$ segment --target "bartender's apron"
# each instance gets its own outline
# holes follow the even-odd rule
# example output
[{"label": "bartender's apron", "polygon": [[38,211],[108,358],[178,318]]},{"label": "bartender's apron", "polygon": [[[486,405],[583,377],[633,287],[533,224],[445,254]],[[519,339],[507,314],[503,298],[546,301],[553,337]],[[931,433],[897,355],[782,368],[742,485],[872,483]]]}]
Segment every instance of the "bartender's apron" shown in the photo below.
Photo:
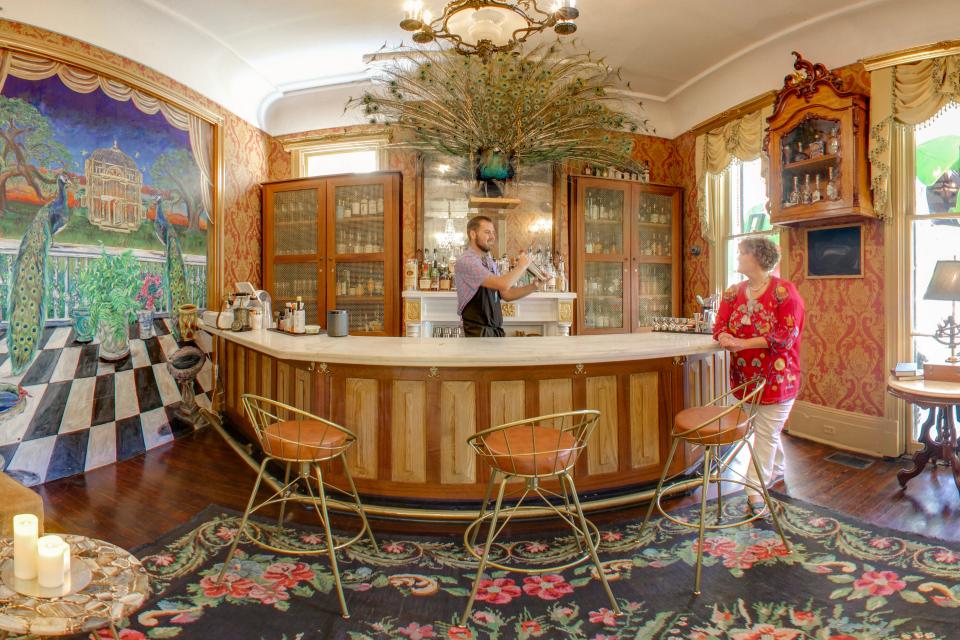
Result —
[{"label": "bartender's apron", "polygon": [[465,337],[504,337],[505,333],[502,327],[502,316],[499,291],[481,286],[473,297],[464,308],[461,314]]}]

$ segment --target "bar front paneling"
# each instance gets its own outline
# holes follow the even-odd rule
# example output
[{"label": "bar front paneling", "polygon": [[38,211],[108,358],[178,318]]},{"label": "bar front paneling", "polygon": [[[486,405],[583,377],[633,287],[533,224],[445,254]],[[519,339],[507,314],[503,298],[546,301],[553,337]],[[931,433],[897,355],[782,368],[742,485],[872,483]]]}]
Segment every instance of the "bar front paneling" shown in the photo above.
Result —
[{"label": "bar front paneling", "polygon": [[[480,430],[525,417],[586,408],[601,410],[601,419],[576,470],[578,487],[592,496],[602,497],[626,493],[657,481],[667,456],[673,417],[682,407],[696,404],[726,388],[725,354],[713,350],[685,355],[606,362],[512,366],[427,367],[295,361],[282,359],[221,337],[221,353],[225,365],[220,372],[225,393],[223,411],[229,428],[251,441],[253,435],[239,403],[242,392],[276,398],[342,424],[356,433],[359,441],[347,460],[362,496],[374,503],[412,507],[428,505],[430,509],[462,508],[482,501],[489,472],[466,443],[467,437]],[[671,472],[679,474],[697,464],[700,452],[691,448],[675,459]],[[343,481],[342,470],[333,466],[327,473],[334,482]],[[256,375],[243,369],[256,366]]]}]

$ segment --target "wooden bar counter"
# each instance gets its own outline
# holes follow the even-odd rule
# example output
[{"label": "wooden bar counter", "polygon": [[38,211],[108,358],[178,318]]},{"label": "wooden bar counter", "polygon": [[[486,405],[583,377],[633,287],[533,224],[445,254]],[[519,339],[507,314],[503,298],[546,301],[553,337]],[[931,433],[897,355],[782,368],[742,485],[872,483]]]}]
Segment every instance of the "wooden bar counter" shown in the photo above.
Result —
[{"label": "wooden bar counter", "polygon": [[[726,357],[710,336],[662,333],[559,337],[489,338],[472,339],[290,336],[268,331],[231,332],[207,328],[214,337],[223,393],[220,409],[228,429],[254,441],[240,402],[241,393],[252,393],[283,401],[348,427],[359,437],[348,458],[359,490],[373,513],[416,513],[429,518],[474,510],[482,499],[488,475],[465,440],[476,431],[526,417],[586,408],[599,409],[603,415],[575,471],[578,487],[587,502],[626,504],[642,499],[638,492],[657,481],[668,453],[673,415],[682,408],[702,403],[727,388]],[[698,452],[690,449],[676,459],[673,472],[680,473],[698,462]],[[340,480],[337,469],[330,469],[334,481]]]}]

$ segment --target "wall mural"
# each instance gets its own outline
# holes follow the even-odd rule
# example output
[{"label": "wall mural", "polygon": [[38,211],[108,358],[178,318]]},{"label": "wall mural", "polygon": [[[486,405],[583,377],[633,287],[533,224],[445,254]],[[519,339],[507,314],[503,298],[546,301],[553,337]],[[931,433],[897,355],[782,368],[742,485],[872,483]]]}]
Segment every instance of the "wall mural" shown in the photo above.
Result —
[{"label": "wall mural", "polygon": [[[38,465],[21,451],[48,437],[54,449],[83,432],[85,457],[111,457],[93,449],[93,430],[110,422],[117,430],[109,448],[115,460],[129,444],[140,448],[170,432],[180,393],[166,366],[181,343],[181,323],[195,321],[197,308],[206,308],[208,230],[210,226],[213,124],[111,79],[55,61],[0,49],[0,225],[0,344],[0,456],[16,442],[24,469]],[[35,478],[20,477],[28,483],[52,479],[53,468]],[[79,470],[90,467],[90,460],[79,460]],[[54,451],[49,466],[62,463]],[[132,437],[132,420],[140,427]]]},{"label": "wall mural", "polygon": [[[144,291],[139,300],[141,310],[178,315],[179,304],[205,305],[208,206],[201,188],[205,172],[199,169],[188,129],[175,126],[163,112],[146,113],[133,101],[120,101],[98,90],[80,94],[55,75],[39,80],[7,77],[0,95],[0,142],[3,146],[0,177],[0,273],[8,273],[0,298],[7,300],[8,339],[14,375],[23,371],[35,353],[37,337],[46,322],[67,322],[93,304],[78,285],[89,262],[100,259],[101,245],[109,255],[125,250],[137,259]],[[166,285],[155,291],[158,274]],[[81,322],[82,335],[88,328]]]}]

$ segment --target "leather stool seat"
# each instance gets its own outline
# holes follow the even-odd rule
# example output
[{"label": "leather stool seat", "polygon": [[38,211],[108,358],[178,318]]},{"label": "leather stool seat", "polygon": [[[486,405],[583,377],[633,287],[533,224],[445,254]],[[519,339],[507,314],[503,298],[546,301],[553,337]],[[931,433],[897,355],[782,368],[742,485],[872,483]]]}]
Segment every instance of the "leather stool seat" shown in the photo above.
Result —
[{"label": "leather stool seat", "polygon": [[[676,414],[674,422],[674,435],[685,440],[698,444],[723,445],[735,443],[744,437],[749,427],[749,415],[740,407],[731,411],[731,407],[715,406],[705,406],[685,409]],[[699,425],[704,425],[701,429],[696,429]]]},{"label": "leather stool seat", "polygon": [[265,452],[274,457],[286,460],[299,461],[312,461],[323,460],[336,455],[342,450],[348,439],[347,434],[320,421],[304,420],[290,420],[270,424],[263,432],[263,445]]},{"label": "leather stool seat", "polygon": [[485,437],[483,443],[491,455],[490,464],[497,469],[508,473],[520,475],[550,475],[566,468],[575,459],[576,449],[576,439],[570,432],[563,432],[553,428],[533,425],[505,429]]}]

